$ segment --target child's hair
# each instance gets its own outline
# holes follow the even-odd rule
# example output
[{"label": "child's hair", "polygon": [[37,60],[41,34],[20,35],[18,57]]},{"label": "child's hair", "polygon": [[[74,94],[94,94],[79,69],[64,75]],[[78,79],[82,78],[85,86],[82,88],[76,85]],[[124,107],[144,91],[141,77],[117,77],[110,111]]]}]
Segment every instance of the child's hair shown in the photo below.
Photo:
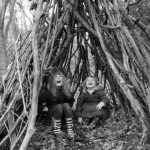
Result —
[{"label": "child's hair", "polygon": [[54,83],[54,79],[56,75],[61,75],[62,77],[62,89],[64,94],[69,98],[72,96],[70,89],[70,83],[68,79],[62,72],[63,71],[61,71],[57,68],[53,68],[51,71],[48,81],[48,88],[52,93],[54,97],[57,97],[57,87]]},{"label": "child's hair", "polygon": [[99,84],[99,82],[97,78],[98,77],[92,76],[87,76],[85,80],[83,82],[80,87],[81,87],[83,93],[84,92],[85,92],[87,88],[86,85],[87,79],[89,78],[93,78],[97,87]]}]

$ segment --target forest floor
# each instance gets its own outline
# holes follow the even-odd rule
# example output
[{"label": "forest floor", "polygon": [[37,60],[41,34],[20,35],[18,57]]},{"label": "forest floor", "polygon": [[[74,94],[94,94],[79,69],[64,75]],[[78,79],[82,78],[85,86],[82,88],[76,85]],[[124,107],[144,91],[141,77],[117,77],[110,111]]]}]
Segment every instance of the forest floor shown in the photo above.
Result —
[{"label": "forest floor", "polygon": [[29,144],[28,150],[150,150],[150,145],[146,144],[142,144],[141,140],[142,136],[142,127],[138,119],[135,115],[132,116],[132,120],[128,115],[128,117],[124,114],[122,110],[120,110],[116,112],[115,117],[110,117],[106,122],[106,123],[101,125],[96,128],[91,130],[87,128],[85,128],[77,123],[77,121],[74,121],[75,135],[75,136],[74,140],[70,139],[65,132],[65,128],[64,130],[64,134],[60,137],[62,138],[56,138],[53,133],[52,131],[52,127],[48,121],[44,120],[41,121],[36,124],[36,129],[37,129],[31,140]]}]

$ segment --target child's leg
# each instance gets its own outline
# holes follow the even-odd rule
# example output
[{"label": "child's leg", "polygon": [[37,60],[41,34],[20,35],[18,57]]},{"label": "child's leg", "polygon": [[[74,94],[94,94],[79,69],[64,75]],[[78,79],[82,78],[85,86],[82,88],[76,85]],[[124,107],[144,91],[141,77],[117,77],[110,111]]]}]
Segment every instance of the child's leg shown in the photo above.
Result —
[{"label": "child's leg", "polygon": [[55,105],[52,109],[52,116],[54,117],[52,117],[54,132],[56,134],[60,134],[61,132],[61,120],[63,112],[63,106],[60,104]]},{"label": "child's leg", "polygon": [[109,118],[110,114],[109,112],[105,111],[103,111],[103,113],[101,117],[102,124],[103,123],[105,123],[108,118]]},{"label": "child's leg", "polygon": [[66,119],[67,129],[68,134],[70,137],[74,137],[73,125],[72,114],[71,106],[67,103],[65,103],[63,104],[63,108],[65,115]]}]

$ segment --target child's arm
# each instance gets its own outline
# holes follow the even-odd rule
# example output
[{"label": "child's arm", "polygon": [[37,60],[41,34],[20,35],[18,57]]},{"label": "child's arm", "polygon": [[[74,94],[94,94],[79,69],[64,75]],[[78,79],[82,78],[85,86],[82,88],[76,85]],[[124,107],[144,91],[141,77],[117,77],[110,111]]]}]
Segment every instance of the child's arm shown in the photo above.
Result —
[{"label": "child's arm", "polygon": [[104,88],[103,87],[99,87],[98,90],[99,97],[100,101],[98,105],[97,104],[97,109],[100,110],[101,108],[106,106],[110,103],[108,98],[105,92],[104,93]]},{"label": "child's arm", "polygon": [[38,102],[38,110],[39,112],[44,111],[48,111],[48,109],[47,104],[51,102],[50,99],[51,97],[52,99],[52,96],[50,92],[46,90],[41,90],[39,95]]},{"label": "child's arm", "polygon": [[72,106],[72,110],[75,111],[76,110],[77,100],[76,98]]}]

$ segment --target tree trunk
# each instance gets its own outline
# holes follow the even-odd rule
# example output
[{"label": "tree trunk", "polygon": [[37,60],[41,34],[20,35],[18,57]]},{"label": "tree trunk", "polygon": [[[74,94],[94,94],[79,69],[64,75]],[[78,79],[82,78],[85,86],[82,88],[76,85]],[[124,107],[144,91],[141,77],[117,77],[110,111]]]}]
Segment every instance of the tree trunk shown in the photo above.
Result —
[{"label": "tree trunk", "polygon": [[8,22],[6,26],[5,33],[5,42],[7,43],[8,34],[10,26],[12,22],[14,14],[14,8],[16,1],[17,0],[11,0],[9,4],[10,5],[9,8],[10,6],[9,11],[10,16]]},{"label": "tree trunk", "polygon": [[9,0],[5,0],[4,2],[4,0],[0,0],[0,85],[2,82],[2,76],[4,73],[6,69],[8,64],[6,50],[6,46],[4,33],[3,29],[4,31],[4,21],[6,9],[8,4]]},{"label": "tree trunk", "polygon": [[36,11],[35,18],[33,26],[32,35],[32,47],[33,59],[34,75],[34,79],[32,89],[33,93],[32,91],[31,104],[31,106],[29,114],[28,123],[27,131],[23,141],[21,145],[20,150],[26,150],[30,140],[35,131],[35,124],[37,112],[38,100],[38,95],[40,88],[40,67],[39,63],[38,46],[38,38],[37,36],[38,32],[38,28],[41,15],[42,7],[43,0],[39,0],[39,4],[37,9]]},{"label": "tree trunk", "polygon": [[3,31],[0,27],[0,85],[2,82],[2,75],[4,75],[5,71],[7,68],[8,63],[7,58],[6,48],[4,34],[3,36]]}]

